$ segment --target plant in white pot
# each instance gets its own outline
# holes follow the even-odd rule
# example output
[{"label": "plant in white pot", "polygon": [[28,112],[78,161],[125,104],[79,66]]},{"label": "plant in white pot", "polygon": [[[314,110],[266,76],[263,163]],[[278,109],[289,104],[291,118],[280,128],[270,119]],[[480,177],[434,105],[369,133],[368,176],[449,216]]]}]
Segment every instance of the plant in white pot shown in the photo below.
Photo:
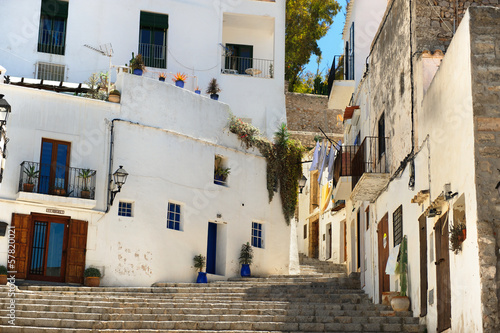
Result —
[{"label": "plant in white pot", "polygon": [[407,288],[408,284],[407,277],[407,267],[408,263],[407,256],[407,238],[408,237],[404,236],[400,246],[397,266],[396,267],[396,272],[399,276],[400,290],[400,296],[394,296],[391,300],[391,306],[394,311],[408,311],[410,306],[410,301],[407,295]]}]

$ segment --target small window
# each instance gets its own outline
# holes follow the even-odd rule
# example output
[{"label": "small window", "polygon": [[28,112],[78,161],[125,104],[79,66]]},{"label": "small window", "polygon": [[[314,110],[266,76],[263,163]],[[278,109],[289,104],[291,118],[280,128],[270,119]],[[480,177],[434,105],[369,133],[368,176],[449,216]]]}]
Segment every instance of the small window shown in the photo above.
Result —
[{"label": "small window", "polygon": [[145,65],[149,67],[160,68],[167,68],[167,33],[169,24],[168,21],[168,15],[141,11],[140,16],[139,48],[138,53],[142,55]]},{"label": "small window", "polygon": [[119,204],[118,211],[118,215],[121,216],[128,217],[132,217],[132,203],[130,202],[126,202],[120,201]]},{"label": "small window", "polygon": [[180,230],[181,206],[178,204],[168,202],[167,223],[167,228],[176,230]]},{"label": "small window", "polygon": [[60,65],[41,62],[37,62],[37,78],[39,79],[57,81],[64,81],[65,77],[65,67],[64,65]]},{"label": "small window", "polygon": [[303,229],[304,239],[308,238],[307,237],[307,224],[305,224]]},{"label": "small window", "polygon": [[264,247],[263,234],[263,225],[260,223],[253,222],[252,225],[252,246],[259,248],[263,248]]},{"label": "small window", "polygon": [[386,150],[385,128],[385,115],[383,112],[378,122],[378,152],[379,160],[385,154]]},{"label": "small window", "polygon": [[230,173],[230,169],[227,165],[227,159],[219,155],[215,155],[214,166],[214,184],[223,186],[227,186],[227,180]]},{"label": "small window", "polygon": [[401,204],[394,212],[393,215],[393,226],[394,242],[394,246],[395,246],[401,243],[402,239],[403,231],[402,233],[403,228],[402,213],[403,209]]},{"label": "small window", "polygon": [[365,212],[366,213],[365,217],[366,215],[366,230],[369,230],[370,222],[370,214],[369,207],[368,207]]},{"label": "small window", "polygon": [[42,0],[39,31],[38,42],[38,52],[62,55],[65,55],[65,49],[66,29],[68,13],[68,1],[50,0]]}]

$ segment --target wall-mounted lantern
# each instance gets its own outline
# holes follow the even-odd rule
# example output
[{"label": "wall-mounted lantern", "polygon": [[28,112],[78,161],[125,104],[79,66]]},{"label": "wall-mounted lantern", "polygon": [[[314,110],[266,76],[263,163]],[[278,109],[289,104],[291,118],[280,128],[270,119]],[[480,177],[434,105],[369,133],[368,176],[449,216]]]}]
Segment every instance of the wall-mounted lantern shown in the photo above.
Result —
[{"label": "wall-mounted lantern", "polygon": [[11,107],[9,103],[4,99],[3,100],[4,95],[2,94],[0,94],[0,130],[3,130],[3,126],[5,126],[6,125],[9,114],[11,111]]},{"label": "wall-mounted lantern", "polygon": [[119,166],[119,170],[118,168],[113,174],[113,181],[117,189],[113,190],[112,191],[110,186],[110,205],[112,205],[115,197],[117,193],[121,192],[121,187],[125,184],[128,174],[123,168],[123,166]]},{"label": "wall-mounted lantern", "polygon": [[302,176],[298,183],[299,189],[299,193],[302,193],[304,187],[305,187],[307,180],[307,179],[303,174]]},{"label": "wall-mounted lantern", "polygon": [[8,224],[5,222],[0,221],[0,237],[2,237],[6,235],[6,231],[7,227]]}]

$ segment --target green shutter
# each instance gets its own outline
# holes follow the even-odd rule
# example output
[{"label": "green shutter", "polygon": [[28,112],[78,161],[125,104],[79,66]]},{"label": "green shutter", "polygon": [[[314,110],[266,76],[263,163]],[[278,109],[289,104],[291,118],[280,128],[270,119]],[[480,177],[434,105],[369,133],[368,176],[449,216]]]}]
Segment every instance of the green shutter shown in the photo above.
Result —
[{"label": "green shutter", "polygon": [[68,15],[68,2],[56,0],[42,0],[41,14],[44,15],[51,17],[57,17],[66,19]]},{"label": "green shutter", "polygon": [[141,11],[140,16],[140,26],[142,27],[157,28],[164,29],[168,29],[168,15],[145,12]]}]

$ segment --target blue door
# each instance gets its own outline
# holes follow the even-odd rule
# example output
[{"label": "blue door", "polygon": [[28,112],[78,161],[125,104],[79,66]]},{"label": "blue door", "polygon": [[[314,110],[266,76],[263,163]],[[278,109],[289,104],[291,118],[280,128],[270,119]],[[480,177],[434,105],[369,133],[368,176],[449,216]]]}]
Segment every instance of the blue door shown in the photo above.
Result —
[{"label": "blue door", "polygon": [[217,225],[218,224],[209,222],[208,229],[207,253],[207,255],[206,272],[212,274],[216,274],[216,258],[217,236]]},{"label": "blue door", "polygon": [[55,190],[62,190],[67,191],[68,172],[70,147],[71,143],[47,139],[42,139],[41,159],[39,179],[39,193],[50,194],[54,194]]}]

